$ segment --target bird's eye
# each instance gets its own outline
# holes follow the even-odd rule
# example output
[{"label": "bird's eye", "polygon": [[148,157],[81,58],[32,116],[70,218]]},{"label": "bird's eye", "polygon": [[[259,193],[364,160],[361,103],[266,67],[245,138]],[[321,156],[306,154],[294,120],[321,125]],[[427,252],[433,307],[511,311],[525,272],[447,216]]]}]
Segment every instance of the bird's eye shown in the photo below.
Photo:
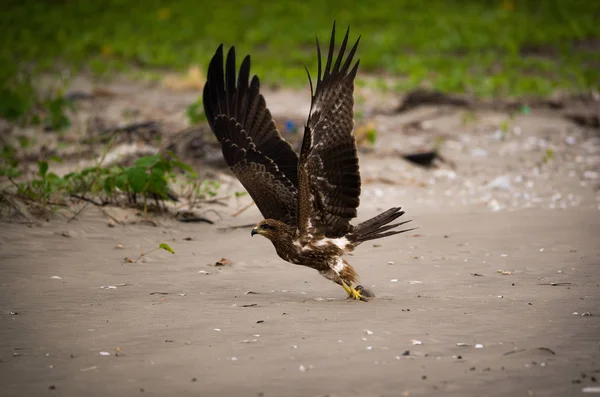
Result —
[{"label": "bird's eye", "polygon": [[264,224],[260,226],[261,229],[266,230],[275,230],[275,227],[271,225],[268,224]]}]

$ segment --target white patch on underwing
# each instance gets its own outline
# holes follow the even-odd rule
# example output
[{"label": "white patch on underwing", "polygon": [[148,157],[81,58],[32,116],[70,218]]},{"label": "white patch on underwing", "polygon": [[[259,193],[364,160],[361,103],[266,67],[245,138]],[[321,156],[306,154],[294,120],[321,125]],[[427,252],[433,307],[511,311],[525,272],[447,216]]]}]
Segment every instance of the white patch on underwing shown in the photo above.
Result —
[{"label": "white patch on underwing", "polygon": [[345,237],[341,237],[339,238],[324,238],[316,242],[316,246],[324,246],[330,244],[332,244],[343,250],[345,250],[348,244],[349,244],[349,240]]},{"label": "white patch on underwing", "polygon": [[337,257],[335,258],[336,262],[334,266],[333,265],[333,270],[337,273],[339,274],[344,268],[345,266],[343,259],[341,257]]}]

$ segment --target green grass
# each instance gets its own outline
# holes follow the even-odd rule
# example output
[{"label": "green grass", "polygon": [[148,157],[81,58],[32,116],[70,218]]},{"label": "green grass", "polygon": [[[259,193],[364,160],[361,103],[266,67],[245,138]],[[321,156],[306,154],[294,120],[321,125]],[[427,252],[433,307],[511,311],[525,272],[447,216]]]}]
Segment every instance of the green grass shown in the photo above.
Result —
[{"label": "green grass", "polygon": [[[18,68],[35,66],[36,70],[52,70],[56,65],[67,66],[77,71],[84,69],[103,75],[134,68],[151,70],[184,69],[196,63],[205,68],[218,44],[235,45],[240,55],[252,54],[254,70],[265,84],[308,84],[302,63],[317,71],[313,37],[318,33],[322,43],[327,43],[332,21],[337,20],[340,35],[348,24],[352,27],[351,38],[363,35],[358,54],[361,60],[361,71],[400,77],[393,89],[402,90],[425,86],[453,92],[470,92],[481,96],[532,95],[547,95],[556,90],[582,91],[600,86],[600,55],[597,50],[600,44],[600,2],[584,0],[410,1],[306,0],[302,2],[282,2],[271,0],[227,1],[185,0],[161,1],[113,0],[107,1],[71,0],[55,1],[8,0],[0,15],[0,33],[4,43],[0,50],[0,78],[6,80],[14,76]],[[583,42],[592,43],[586,51]],[[527,49],[537,49],[537,56]]]}]

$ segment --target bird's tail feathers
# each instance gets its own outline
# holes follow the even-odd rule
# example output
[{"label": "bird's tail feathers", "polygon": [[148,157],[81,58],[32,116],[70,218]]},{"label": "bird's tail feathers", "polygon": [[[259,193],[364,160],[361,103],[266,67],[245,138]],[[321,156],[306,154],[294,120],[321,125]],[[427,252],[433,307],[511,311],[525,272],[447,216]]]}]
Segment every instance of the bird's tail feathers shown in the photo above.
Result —
[{"label": "bird's tail feathers", "polygon": [[388,231],[412,221],[411,220],[390,224],[405,213],[400,207],[394,207],[368,220],[357,225],[353,232],[347,236],[350,241],[357,245],[365,241],[372,240],[410,231],[417,228],[411,228],[402,230]]}]

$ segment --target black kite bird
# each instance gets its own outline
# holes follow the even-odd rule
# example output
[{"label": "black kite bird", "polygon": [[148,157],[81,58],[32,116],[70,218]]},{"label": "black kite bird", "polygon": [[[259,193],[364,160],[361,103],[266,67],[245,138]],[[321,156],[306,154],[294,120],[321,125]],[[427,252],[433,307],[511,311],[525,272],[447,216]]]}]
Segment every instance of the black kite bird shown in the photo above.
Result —
[{"label": "black kite bird", "polygon": [[317,38],[318,73],[315,91],[307,69],[311,90],[311,106],[304,133],[300,156],[295,153],[290,144],[283,139],[260,92],[259,78],[255,75],[250,81],[250,57],[246,56],[241,64],[236,82],[235,47],[230,48],[223,66],[223,45],[219,46],[210,63],[203,93],[203,104],[208,121],[220,144],[226,162],[248,192],[265,218],[252,230],[251,235],[260,234],[271,240],[279,256],[286,261],[315,269],[325,277],[342,286],[350,298],[364,300],[373,295],[357,283],[359,275],[342,257],[362,242],[412,230],[391,230],[409,221],[389,224],[404,214],[400,207],[392,208],[354,227],[350,222],[357,214],[361,184],[355,139],[353,135],[353,100],[354,81],[360,61],[352,63],[360,38],[356,42],[344,60],[349,33],[348,29],[338,54],[334,60],[335,28],[334,22],[326,64],[323,70],[319,43]]}]

